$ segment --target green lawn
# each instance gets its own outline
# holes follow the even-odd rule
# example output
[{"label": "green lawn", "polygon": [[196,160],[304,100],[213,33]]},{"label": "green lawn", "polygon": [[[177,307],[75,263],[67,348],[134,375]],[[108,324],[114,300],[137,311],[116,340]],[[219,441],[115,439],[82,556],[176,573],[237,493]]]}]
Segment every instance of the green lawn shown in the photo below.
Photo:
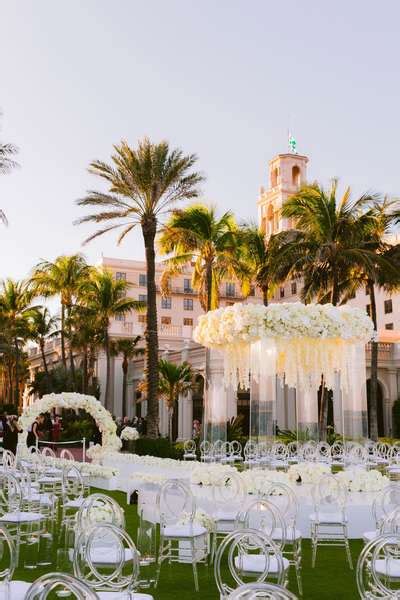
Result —
[{"label": "green lawn", "polygon": [[[305,600],[349,600],[358,598],[355,580],[355,570],[350,572],[345,556],[344,550],[335,548],[322,548],[318,549],[317,564],[315,569],[311,569],[311,557],[310,544],[307,539],[303,544],[303,583]],[[164,563],[162,567],[159,587],[150,591],[156,600],[191,600],[197,597],[202,600],[216,600],[218,595],[214,580],[213,566],[205,567],[202,563],[198,566],[200,589],[199,595],[194,591],[191,565],[169,564]],[[125,510],[127,530],[135,541],[138,519],[135,505],[126,505],[126,495],[121,492],[108,492],[110,496],[114,497]],[[20,568],[16,571],[14,578],[32,581],[40,575],[55,568],[27,570]],[[351,542],[351,547],[354,565],[356,565],[357,559],[362,547],[362,542],[357,540]],[[293,592],[297,593],[295,578],[291,576],[289,587]],[[93,492],[103,492],[93,488]]]}]

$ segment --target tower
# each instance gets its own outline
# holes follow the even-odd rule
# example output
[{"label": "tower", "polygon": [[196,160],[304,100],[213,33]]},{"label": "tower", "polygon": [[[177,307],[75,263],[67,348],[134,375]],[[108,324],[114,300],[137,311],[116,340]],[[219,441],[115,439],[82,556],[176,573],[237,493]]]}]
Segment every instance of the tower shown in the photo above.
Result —
[{"label": "tower", "polygon": [[265,233],[267,237],[280,231],[289,229],[293,226],[290,219],[285,219],[280,216],[280,210],[284,201],[291,195],[297,192],[301,185],[306,182],[306,168],[308,161],[308,157],[292,153],[278,155],[269,162],[269,186],[267,190],[262,187],[260,191],[260,195],[257,203],[258,207],[258,218],[259,226]]}]

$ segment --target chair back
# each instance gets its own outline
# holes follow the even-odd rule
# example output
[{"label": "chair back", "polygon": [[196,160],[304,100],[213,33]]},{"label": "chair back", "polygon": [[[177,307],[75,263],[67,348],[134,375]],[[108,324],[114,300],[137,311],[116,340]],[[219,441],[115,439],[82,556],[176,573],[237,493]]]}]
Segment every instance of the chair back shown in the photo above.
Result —
[{"label": "chair back", "polygon": [[17,553],[15,545],[11,535],[5,526],[0,526],[0,553],[1,561],[0,582],[5,584],[13,579],[14,572],[17,566]]},{"label": "chair back", "polygon": [[277,506],[265,498],[263,498],[254,500],[247,508],[243,515],[243,524],[245,528],[259,531],[269,538],[272,538],[274,531],[281,530],[280,535],[274,541],[275,546],[282,550],[286,542],[286,524],[280,511]]},{"label": "chair back", "polygon": [[158,492],[156,504],[159,512],[160,520],[160,527],[177,524],[183,517],[187,523],[193,523],[196,511],[196,502],[188,486],[179,480],[172,479],[165,481]]},{"label": "chair back", "polygon": [[276,506],[285,522],[286,526],[290,526],[295,527],[299,508],[299,502],[296,494],[291,487],[283,483],[273,483],[267,488],[264,496],[268,501]]},{"label": "chair back", "polygon": [[76,541],[74,551],[74,575],[81,580],[92,589],[98,591],[133,592],[138,580],[139,572],[139,557],[134,543],[126,531],[112,524],[105,523],[82,529]]},{"label": "chair back", "polygon": [[256,600],[260,599],[271,600],[297,600],[297,597],[288,590],[285,587],[270,583],[250,583],[239,586],[228,596],[228,600]]},{"label": "chair back", "polygon": [[394,598],[399,598],[398,593],[400,550],[400,536],[392,533],[379,536],[364,546],[357,563],[357,585],[359,593],[361,599]]},{"label": "chair back", "polygon": [[331,446],[326,442],[321,441],[317,444],[316,451],[316,459],[321,462],[330,462],[331,460]]},{"label": "chair back", "polygon": [[125,519],[123,510],[119,504],[111,497],[100,493],[93,494],[85,498],[77,514],[77,528],[78,532],[99,524],[111,524],[124,529],[125,527]]},{"label": "chair back", "polygon": [[[214,563],[214,572],[216,584],[221,598],[227,597],[238,587],[248,582],[249,577],[253,577],[254,582],[263,582],[267,579],[270,568],[270,558],[272,554],[276,560],[276,572],[274,572],[278,585],[283,585],[285,578],[284,565],[282,555],[276,545],[261,531],[245,528],[233,532],[224,538],[217,550]],[[261,556],[260,571],[246,572],[246,564],[254,555],[258,561]]]},{"label": "chair back", "polygon": [[3,464],[4,470],[8,471],[10,470],[14,470],[16,466],[16,459],[15,455],[9,450],[5,449],[3,451]]},{"label": "chair back", "polygon": [[63,501],[66,502],[73,500],[77,500],[83,498],[84,494],[84,484],[81,473],[78,468],[74,465],[67,465],[63,468],[62,475],[62,491]]},{"label": "chair back", "polygon": [[60,458],[64,460],[74,461],[75,459],[72,453],[69,449],[65,448],[61,450],[60,454]]},{"label": "chair back", "polygon": [[247,492],[245,484],[242,477],[236,472],[232,470],[232,472],[222,473],[212,486],[212,493],[214,510],[214,514],[217,519],[220,512],[233,511],[236,509],[238,513],[243,506]]},{"label": "chair back", "polygon": [[46,446],[41,450],[41,454],[45,457],[52,458],[56,458],[56,455],[54,451],[51,447],[47,446]]},{"label": "chair back", "polygon": [[194,440],[190,439],[191,440],[186,440],[184,443],[184,454],[195,454],[196,452],[196,443]]},{"label": "chair back", "polygon": [[49,595],[50,597],[65,596],[69,591],[68,598],[74,597],[77,600],[99,600],[99,596],[89,587],[81,581],[67,574],[57,572],[46,574],[40,577],[31,585],[26,594],[25,600],[45,600]]},{"label": "chair back", "polygon": [[200,450],[201,460],[211,460],[213,456],[213,447],[210,441],[206,440],[203,440],[200,444]]},{"label": "chair back", "polygon": [[242,456],[242,445],[239,441],[235,440],[234,440],[230,442],[230,452],[231,456],[235,456],[240,457]]},{"label": "chair back", "polygon": [[392,512],[396,507],[400,506],[400,488],[395,484],[390,484],[384,488],[384,489],[377,493],[372,505],[372,513],[375,520],[376,528],[379,529],[382,523]]},{"label": "chair back", "polygon": [[22,492],[20,484],[16,477],[10,472],[5,472],[0,474],[0,515],[11,512],[20,512],[22,505]]},{"label": "chair back", "polygon": [[333,461],[343,461],[344,451],[343,443],[341,442],[336,442],[332,445],[331,450],[331,457]]},{"label": "chair back", "polygon": [[329,474],[324,474],[312,488],[312,493],[314,504],[314,508],[317,515],[321,513],[335,513],[340,512],[343,519],[347,500],[347,488],[345,484],[333,475]]},{"label": "chair back", "polygon": [[254,460],[258,458],[258,446],[256,442],[251,440],[248,440],[245,445],[244,450],[244,454],[245,460]]}]

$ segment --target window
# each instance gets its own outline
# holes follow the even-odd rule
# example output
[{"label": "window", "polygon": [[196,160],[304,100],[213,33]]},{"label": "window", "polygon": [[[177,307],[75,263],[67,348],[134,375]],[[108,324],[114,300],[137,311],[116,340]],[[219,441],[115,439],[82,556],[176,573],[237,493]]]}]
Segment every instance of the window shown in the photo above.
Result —
[{"label": "window", "polygon": [[297,293],[297,282],[292,282],[291,285],[291,291],[292,295],[296,295]]},{"label": "window", "polygon": [[224,305],[229,306],[233,306],[234,304],[234,302],[229,301]]},{"label": "window", "polygon": [[234,297],[235,295],[235,284],[233,283],[227,282],[226,285],[226,296],[230,297]]},{"label": "window", "polygon": [[280,289],[280,298],[284,298],[285,296],[285,289],[286,288],[282,287]]},{"label": "window", "polygon": [[278,182],[278,175],[279,173],[278,168],[276,168],[271,171],[271,187],[273,187],[277,186]]},{"label": "window", "polygon": [[191,285],[191,280],[187,278],[185,278],[184,281],[184,292],[189,293],[191,293],[193,291]]},{"label": "window", "polygon": [[146,274],[139,274],[139,286],[146,286],[147,284],[147,278]]},{"label": "window", "polygon": [[384,313],[387,314],[391,313],[393,312],[392,299],[390,299],[384,301]]},{"label": "window", "polygon": [[171,323],[171,317],[167,316],[162,316],[161,319],[161,324],[166,325],[170,325]]},{"label": "window", "polygon": [[116,272],[116,280],[122,280],[126,281],[126,272]]},{"label": "window", "polygon": [[369,288],[367,285],[365,288],[365,294],[368,295],[369,295]]},{"label": "window", "polygon": [[296,187],[300,187],[301,179],[301,175],[299,166],[296,165],[292,167],[292,184],[296,186]]},{"label": "window", "polygon": [[171,302],[171,297],[162,297],[161,302],[161,308],[166,309],[171,309],[172,301]]},{"label": "window", "polygon": [[139,298],[138,298],[140,302],[147,303],[147,295],[145,294],[139,294]]},{"label": "window", "polygon": [[115,321],[120,321],[124,322],[125,320],[125,315],[121,314],[117,314],[115,318],[117,320]]},{"label": "window", "polygon": [[256,287],[252,286],[251,285],[250,290],[249,296],[250,296],[254,297],[255,295],[255,288]]},{"label": "window", "polygon": [[138,322],[141,323],[146,323],[146,315],[144,314],[139,314],[138,317]]},{"label": "window", "polygon": [[184,318],[183,320],[183,324],[184,326],[188,326],[192,327],[193,325],[193,319],[191,318]]},{"label": "window", "polygon": [[369,304],[367,305],[366,306],[366,311],[369,316],[371,316],[371,305]]},{"label": "window", "polygon": [[184,310],[193,310],[193,299],[191,298],[184,298]]},{"label": "window", "polygon": [[385,324],[385,329],[388,330],[393,330],[394,328],[394,324],[392,323],[389,323]]}]

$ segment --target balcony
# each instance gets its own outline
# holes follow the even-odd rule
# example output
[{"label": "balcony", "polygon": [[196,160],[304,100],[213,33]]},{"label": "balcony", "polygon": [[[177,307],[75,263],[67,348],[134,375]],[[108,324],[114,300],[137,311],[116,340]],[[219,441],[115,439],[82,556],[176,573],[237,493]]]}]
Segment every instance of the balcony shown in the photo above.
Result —
[{"label": "balcony", "polygon": [[[117,321],[111,322],[110,331],[110,335],[114,336],[123,335],[129,336],[144,335],[145,328],[145,324],[141,323],[136,323],[127,321],[123,322]],[[158,333],[160,337],[187,338],[191,338],[193,329],[193,326],[181,326],[169,324],[163,324],[158,321]]]},{"label": "balcony", "polygon": [[[382,362],[386,361],[390,361],[394,359],[395,344],[383,342],[378,342],[378,361]],[[371,359],[371,345],[369,342],[366,347],[366,357],[367,361]]]}]

